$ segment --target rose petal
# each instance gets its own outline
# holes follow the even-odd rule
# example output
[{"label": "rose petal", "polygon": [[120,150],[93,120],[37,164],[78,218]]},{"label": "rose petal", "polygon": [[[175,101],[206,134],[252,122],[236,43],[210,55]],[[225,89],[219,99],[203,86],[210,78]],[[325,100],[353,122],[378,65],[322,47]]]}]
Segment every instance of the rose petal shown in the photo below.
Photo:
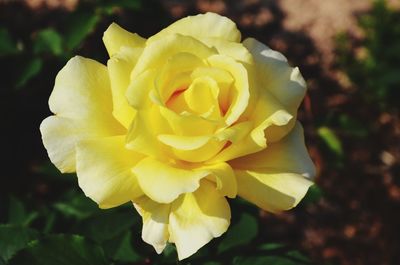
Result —
[{"label": "rose petal", "polygon": [[169,220],[169,231],[171,239],[176,245],[179,260],[185,259],[193,254],[200,248],[209,242],[213,238],[221,236],[227,229],[230,223],[230,208],[225,198],[216,191],[213,185],[206,181],[202,181],[200,188],[193,193],[188,193],[182,196],[172,204],[171,212]]},{"label": "rose petal", "polygon": [[102,137],[122,134],[125,130],[112,116],[112,107],[111,94],[107,70],[105,66],[95,61],[79,57],[73,57],[57,75],[54,88],[49,100],[49,104],[50,110],[57,115],[49,117],[42,122],[40,128],[44,145],[46,148],[51,161],[63,172],[75,172],[75,144],[78,140],[95,137]]},{"label": "rose petal", "polygon": [[241,37],[241,33],[237,28],[234,22],[227,18],[214,13],[208,13],[204,14],[200,14],[195,16],[189,16],[179,20],[169,26],[150,38],[149,39],[149,43],[160,40],[174,33],[190,36],[200,40],[204,38],[216,38],[225,40],[233,42],[240,42]]},{"label": "rose petal", "polygon": [[113,115],[125,128],[129,128],[135,114],[135,110],[129,105],[127,99],[125,95],[127,90],[130,83],[130,74],[135,64],[143,49],[141,48],[129,48],[123,47],[115,54],[108,60],[107,64],[110,81],[111,85],[113,104]]},{"label": "rose petal", "polygon": [[132,170],[138,178],[139,185],[147,196],[153,200],[160,203],[169,203],[176,199],[180,194],[195,191],[199,186],[200,179],[208,175],[209,171],[191,169],[165,163],[149,157],[147,157],[139,162]]},{"label": "rose petal", "polygon": [[138,35],[125,30],[115,23],[112,23],[107,29],[104,33],[103,37],[103,41],[110,57],[119,52],[120,48],[124,46],[129,47],[144,47],[146,40]]},{"label": "rose petal", "polygon": [[115,136],[113,137],[103,138],[80,141],[77,145],[77,172],[79,185],[86,195],[95,201],[102,208],[109,208],[117,206],[132,200],[143,195],[143,193],[138,185],[136,177],[130,169],[144,156],[128,150],[124,147],[125,143],[124,136]]},{"label": "rose petal", "polygon": [[168,35],[159,40],[148,43],[147,44],[137,64],[130,75],[132,80],[138,75],[144,71],[153,68],[158,69],[164,65],[168,60],[171,57],[179,53],[187,53],[195,55],[202,59],[207,58],[212,55],[216,54],[216,50],[207,46],[198,40],[194,38],[188,36],[184,36],[179,34],[171,34],[173,35]]},{"label": "rose petal", "polygon": [[[260,85],[274,95],[289,112],[294,117],[296,117],[298,108],[306,92],[306,84],[297,67],[295,68],[290,67],[285,57],[280,53],[271,49],[265,45],[254,39],[248,38],[243,43],[253,55],[256,65],[258,79],[261,81]],[[272,126],[268,128],[266,133],[269,142],[276,142],[286,135],[294,125],[294,121],[286,126],[280,127]]]},{"label": "rose petal", "polygon": [[315,167],[309,155],[304,142],[304,136],[302,127],[298,121],[296,125],[293,129],[287,136],[280,141],[269,145],[266,149],[256,153],[235,159],[229,162],[235,169],[240,169],[244,170],[249,169],[254,170],[260,168],[267,168],[273,170],[284,172],[289,172],[299,174],[304,176],[311,177],[315,175]]},{"label": "rose petal", "polygon": [[142,234],[142,239],[147,243],[153,246],[158,254],[162,252],[166,246],[169,237],[168,226],[171,204],[161,204],[153,201],[145,196],[140,198],[135,200],[134,205],[136,209],[142,217],[143,221]]},{"label": "rose petal", "polygon": [[233,124],[245,110],[248,104],[249,99],[250,95],[249,90],[249,85],[247,71],[245,67],[231,58],[227,56],[221,55],[214,55],[207,59],[211,66],[214,67],[223,69],[231,73],[235,80],[234,84],[231,88],[227,97],[233,99],[228,101],[232,102],[227,111],[225,119],[227,125]]},{"label": "rose petal", "polygon": [[274,212],[283,210],[287,210],[296,206],[305,195],[312,182],[303,177],[311,177],[315,175],[315,169],[304,144],[303,133],[301,126],[298,122],[293,131],[279,142],[272,144],[260,152],[230,161],[237,177],[239,190],[239,195],[262,208],[266,210]]}]

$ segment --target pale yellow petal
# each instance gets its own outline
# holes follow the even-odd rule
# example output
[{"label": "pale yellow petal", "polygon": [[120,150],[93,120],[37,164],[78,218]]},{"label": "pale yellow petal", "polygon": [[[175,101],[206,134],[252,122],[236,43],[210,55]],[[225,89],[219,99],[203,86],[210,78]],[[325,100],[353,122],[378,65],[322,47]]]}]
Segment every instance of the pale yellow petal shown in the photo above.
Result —
[{"label": "pale yellow petal", "polygon": [[236,42],[240,42],[241,36],[240,32],[237,28],[234,22],[227,18],[214,13],[207,13],[205,14],[198,14],[200,15],[186,17],[177,21],[161,31],[157,34],[150,38],[149,37],[149,42],[160,40],[171,34],[176,33],[193,37],[198,39],[209,38],[215,38],[222,39],[227,41]]},{"label": "pale yellow petal", "polygon": [[206,179],[213,181],[215,184],[217,189],[221,195],[226,196],[230,198],[235,198],[237,194],[237,183],[235,175],[233,170],[228,163],[219,163],[215,164],[202,166],[202,169],[210,172]]},{"label": "pale yellow petal", "polygon": [[150,108],[137,111],[135,118],[132,123],[127,135],[126,142],[126,147],[136,152],[144,154],[153,157],[165,157],[168,150],[167,146],[163,145],[162,143],[157,140],[157,136],[161,134],[171,134],[171,130],[168,123],[160,113],[159,107],[156,105],[152,105]]},{"label": "pale yellow petal", "polygon": [[272,144],[262,151],[257,153],[236,159],[229,162],[234,169],[238,182],[239,195],[260,207],[266,210],[274,212],[290,209],[296,206],[305,195],[312,182],[306,179],[315,175],[315,168],[308,154],[304,141],[303,130],[298,122],[293,131],[280,141]]},{"label": "pale yellow petal", "polygon": [[80,57],[73,57],[57,75],[54,88],[49,100],[49,104],[50,110],[57,115],[50,117],[43,121],[40,128],[44,145],[48,151],[49,156],[52,162],[63,172],[75,172],[75,144],[78,140],[87,138],[111,136],[121,134],[126,130],[116,121],[112,115],[112,105],[110,84],[106,67],[98,62]]},{"label": "pale yellow petal", "polygon": [[[244,126],[241,128],[246,135],[239,138],[240,140],[228,146],[208,162],[212,163],[220,161],[227,161],[232,159],[261,151],[267,146],[268,138],[268,134],[267,136],[264,130],[272,126],[286,126],[293,118],[274,98],[268,95],[268,93],[261,93],[252,114],[248,118],[252,123],[252,127],[249,131],[248,126]],[[238,123],[237,127],[242,123]]]},{"label": "pale yellow petal", "polygon": [[102,138],[87,140],[83,140],[77,143],[77,152],[76,156],[77,160],[77,173],[79,185],[86,195],[95,201],[102,208],[108,208],[117,206],[132,200],[143,195],[136,178],[131,169],[144,157],[139,154],[126,149],[125,144],[124,136],[113,136],[115,137]]},{"label": "pale yellow petal", "polygon": [[229,162],[235,169],[247,170],[248,169],[254,170],[260,168],[265,168],[270,170],[300,174],[306,177],[313,177],[315,174],[315,167],[309,155],[304,142],[304,135],[302,127],[298,121],[297,124],[289,134],[280,141],[269,145],[263,150],[259,152],[239,158],[233,160]]},{"label": "pale yellow petal", "polygon": [[164,107],[160,107],[159,110],[160,113],[165,119],[176,135],[189,136],[197,136],[212,135],[216,130],[220,124],[219,122],[206,119],[200,116],[184,113],[178,114],[173,111],[169,109]]},{"label": "pale yellow petal", "polygon": [[209,171],[202,170],[198,170],[171,164],[166,162],[162,162],[153,158],[147,157],[139,162],[132,170],[137,177],[140,186],[145,194],[154,201],[161,203],[169,203],[176,199],[180,194],[194,191],[199,187],[201,179],[209,174]]},{"label": "pale yellow petal", "polygon": [[[177,85],[182,77],[189,77],[189,73],[190,73],[199,67],[204,67],[205,65],[202,59],[195,54],[184,52],[179,52],[171,55],[165,63],[162,68],[157,75],[155,82],[156,87],[160,95],[163,102],[166,103],[169,98],[178,90],[186,88],[181,85]],[[190,79],[189,79],[185,85],[188,86],[190,83]]]},{"label": "pale yellow petal", "polygon": [[133,70],[131,76],[132,80],[138,75],[148,69],[158,69],[166,63],[168,59],[175,55],[179,53],[187,53],[195,55],[201,59],[207,58],[217,52],[216,50],[207,46],[198,40],[194,38],[188,36],[184,36],[179,34],[168,34],[168,35],[157,41],[152,42],[147,44],[142,54],[140,59]]},{"label": "pale yellow petal", "polygon": [[206,181],[202,181],[200,188],[193,193],[188,193],[182,196],[177,200],[172,203],[171,213],[169,220],[169,230],[171,241],[175,242],[179,260],[184,259],[192,255],[212,239],[220,236],[227,230],[230,223],[230,208],[228,203],[224,197],[217,192],[214,185]]},{"label": "pale yellow petal", "polygon": [[207,59],[207,62],[213,67],[219,68],[223,69],[227,71],[233,76],[235,80],[233,86],[230,90],[228,95],[225,96],[229,98],[230,105],[226,113],[225,120],[228,125],[230,125],[237,121],[240,116],[247,108],[250,95],[249,90],[249,84],[247,72],[246,68],[241,64],[237,62],[231,58],[227,56],[221,55],[214,55]]},{"label": "pale yellow petal", "polygon": [[153,201],[144,195],[143,197],[139,198],[134,201],[134,205],[136,209],[142,217],[143,221],[142,234],[142,239],[147,243],[153,246],[159,255],[165,248],[169,238],[168,225],[169,221],[169,217],[171,205],[169,204],[161,204]]},{"label": "pale yellow petal", "polygon": [[[297,67],[295,68],[290,67],[285,57],[280,53],[271,49],[263,44],[254,39],[250,38],[243,42],[244,46],[247,47],[254,57],[257,73],[257,77],[262,88],[268,90],[289,112],[294,117],[296,117],[297,110],[306,92],[306,84]],[[274,142],[279,140],[287,134],[291,129],[271,127],[268,133],[270,133],[269,141]],[[293,127],[294,123],[291,124]]]},{"label": "pale yellow petal", "polygon": [[171,147],[182,150],[194,150],[199,148],[205,145],[211,138],[211,136],[182,136],[166,134],[161,134],[156,137],[161,141],[161,142]]},{"label": "pale yellow petal", "polygon": [[103,41],[105,45],[109,55],[111,57],[119,51],[121,47],[125,46],[128,47],[144,47],[146,40],[138,35],[125,30],[115,23],[112,23],[104,33],[103,37]]},{"label": "pale yellow petal", "polygon": [[253,57],[251,53],[249,51],[242,43],[232,42],[218,38],[204,38],[202,39],[201,39],[205,44],[211,47],[213,47],[217,49],[219,54],[225,55],[230,57],[239,62],[245,63],[248,64],[253,64]]},{"label": "pale yellow petal", "polygon": [[154,88],[155,90],[154,82],[156,75],[157,71],[154,69],[148,69],[131,80],[125,95],[129,105],[137,110],[145,108],[149,108],[153,103],[151,102],[150,93]]},{"label": "pale yellow petal", "polygon": [[128,104],[128,101],[125,95],[128,87],[130,83],[130,74],[135,64],[143,49],[141,48],[132,48],[122,47],[119,52],[115,54],[109,59],[107,63],[108,71],[110,79],[112,93],[113,105],[113,115],[124,127],[128,129],[132,121],[135,114],[135,110]]},{"label": "pale yellow petal", "polygon": [[[85,130],[80,126],[75,124],[71,119],[55,116],[50,116],[43,121],[40,126],[40,130],[42,135],[42,140],[51,161],[62,173],[73,172],[76,170],[75,143],[81,139],[89,136]],[[91,132],[97,136],[95,132]]]},{"label": "pale yellow petal", "polygon": [[277,212],[290,209],[296,206],[306,194],[309,188],[313,183],[299,174],[278,172],[267,169],[257,169],[253,170],[234,170],[237,177],[238,185],[238,194],[243,198],[263,209],[272,212]]}]

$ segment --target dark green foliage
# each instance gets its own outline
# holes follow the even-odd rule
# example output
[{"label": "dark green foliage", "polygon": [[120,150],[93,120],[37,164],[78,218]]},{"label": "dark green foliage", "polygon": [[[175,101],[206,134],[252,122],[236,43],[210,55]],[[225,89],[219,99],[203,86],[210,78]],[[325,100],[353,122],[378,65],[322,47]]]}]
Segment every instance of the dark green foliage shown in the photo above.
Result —
[{"label": "dark green foliage", "polygon": [[11,265],[58,265],[105,265],[109,264],[101,247],[96,245],[80,236],[74,235],[51,235],[40,239],[30,242],[28,247],[18,253],[9,263]]},{"label": "dark green foliage", "polygon": [[378,104],[381,109],[388,109],[398,108],[399,104],[400,90],[400,26],[400,12],[391,10],[387,6],[386,1],[382,0],[376,0],[371,13],[363,16],[360,21],[360,25],[364,30],[366,35],[360,46],[356,48],[357,54],[355,53],[348,36],[344,35],[339,37],[338,45],[339,53],[341,54],[339,62],[348,74],[353,83],[361,89],[363,95],[368,102]]}]

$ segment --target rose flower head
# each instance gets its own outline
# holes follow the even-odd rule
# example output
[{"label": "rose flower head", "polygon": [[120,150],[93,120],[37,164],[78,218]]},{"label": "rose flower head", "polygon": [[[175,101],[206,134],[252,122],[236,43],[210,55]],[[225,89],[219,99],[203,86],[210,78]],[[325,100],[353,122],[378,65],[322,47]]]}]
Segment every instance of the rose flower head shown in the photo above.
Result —
[{"label": "rose flower head", "polygon": [[160,254],[168,242],[176,244],[179,259],[187,258],[212,239],[220,236],[229,228],[231,213],[227,198],[239,196],[267,211],[277,212],[295,207],[304,196],[312,183],[308,178],[314,175],[315,170],[304,143],[303,129],[296,120],[297,110],[306,92],[306,84],[298,69],[290,67],[284,56],[252,38],[241,41],[241,34],[231,19],[212,13],[208,13],[181,19],[148,39],[133,34],[112,23],[104,34],[103,41],[110,57],[106,65],[79,56],[72,58],[58,74],[49,101],[49,107],[54,115],[45,119],[40,126],[44,145],[51,160],[61,172],[76,172],[80,188],[102,208],[111,208],[131,201],[143,220],[142,238]]}]

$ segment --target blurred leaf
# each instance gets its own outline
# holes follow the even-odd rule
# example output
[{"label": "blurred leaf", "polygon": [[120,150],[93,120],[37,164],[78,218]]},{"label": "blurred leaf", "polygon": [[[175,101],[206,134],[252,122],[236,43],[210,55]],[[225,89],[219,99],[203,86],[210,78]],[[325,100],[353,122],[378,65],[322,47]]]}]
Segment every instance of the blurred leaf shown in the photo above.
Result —
[{"label": "blurred leaf", "polygon": [[103,251],[101,247],[87,240],[80,236],[74,235],[51,235],[39,240],[37,240],[29,244],[29,247],[17,253],[17,255],[10,261],[10,265],[107,265],[109,264],[106,259]]},{"label": "blurred leaf", "polygon": [[367,126],[359,121],[347,115],[344,114],[339,117],[339,123],[341,128],[348,133],[357,137],[364,138],[368,136],[369,135],[369,131]]},{"label": "blurred leaf", "polygon": [[255,257],[235,257],[233,261],[233,265],[304,265],[309,263],[300,262],[287,257],[275,256],[259,256]]},{"label": "blurred leaf", "polygon": [[117,212],[114,210],[110,210],[106,211],[102,210],[98,215],[91,217],[87,219],[81,223],[79,228],[83,233],[83,234],[97,242],[101,243],[107,240],[113,239],[121,233],[126,232],[134,225],[137,220],[135,217],[133,210],[128,212]]},{"label": "blurred leaf", "polygon": [[66,31],[64,35],[66,47],[70,50],[77,48],[88,35],[93,32],[100,18],[99,15],[92,11],[90,12],[86,12],[80,11],[82,12],[76,12],[71,14],[70,18],[68,19],[68,23]]},{"label": "blurred leaf", "polygon": [[287,251],[286,256],[287,256],[292,258],[300,262],[305,262],[303,263],[307,264],[311,263],[311,260],[300,252],[301,251],[296,250],[292,250],[288,252]]},{"label": "blurred leaf", "polygon": [[59,55],[63,52],[62,45],[62,38],[58,32],[53,29],[44,29],[46,30],[39,31],[36,36],[33,49],[34,53],[51,53],[55,55]]},{"label": "blurred leaf", "polygon": [[334,153],[338,156],[341,157],[343,156],[343,152],[342,145],[340,140],[336,135],[330,128],[326,127],[320,127],[317,132],[318,132],[318,134],[325,143],[333,153]]},{"label": "blurred leaf", "polygon": [[20,88],[26,84],[30,79],[34,77],[41,71],[43,63],[41,59],[39,58],[31,58],[24,62],[21,66],[21,68],[17,78],[16,87],[16,88]]},{"label": "blurred leaf", "polygon": [[0,56],[12,54],[18,52],[17,45],[15,41],[13,41],[7,29],[5,28],[0,28]]},{"label": "blurred leaf", "polygon": [[261,250],[266,250],[270,251],[284,248],[287,247],[283,244],[279,243],[265,243],[267,244],[263,244],[257,248]]},{"label": "blurred leaf", "polygon": [[135,251],[131,241],[132,234],[129,230],[123,233],[119,236],[115,238],[104,243],[103,246],[104,250],[108,256],[113,258],[113,260],[126,263],[130,263],[137,262],[143,259],[139,254]]},{"label": "blurred leaf", "polygon": [[22,201],[19,200],[13,196],[10,196],[9,202],[8,221],[9,223],[14,224],[26,226],[28,225],[39,216],[37,212],[27,212],[24,206]]},{"label": "blurred leaf", "polygon": [[21,226],[17,225],[11,225],[0,225],[0,257],[5,261],[7,261],[16,253],[27,246],[29,242],[37,238],[39,234],[35,230]]},{"label": "blurred leaf", "polygon": [[99,211],[98,206],[90,198],[86,197],[83,193],[76,190],[71,190],[65,197],[64,201],[55,203],[53,206],[65,216],[75,218],[79,220],[85,219],[94,213]]},{"label": "blurred leaf", "polygon": [[240,218],[239,222],[233,225],[228,231],[220,243],[218,247],[218,252],[220,253],[232,248],[249,244],[257,235],[258,231],[258,225],[257,221],[255,217],[246,213],[243,213]]},{"label": "blurred leaf", "polygon": [[6,263],[3,259],[3,258],[0,257],[0,265],[6,265]]}]

